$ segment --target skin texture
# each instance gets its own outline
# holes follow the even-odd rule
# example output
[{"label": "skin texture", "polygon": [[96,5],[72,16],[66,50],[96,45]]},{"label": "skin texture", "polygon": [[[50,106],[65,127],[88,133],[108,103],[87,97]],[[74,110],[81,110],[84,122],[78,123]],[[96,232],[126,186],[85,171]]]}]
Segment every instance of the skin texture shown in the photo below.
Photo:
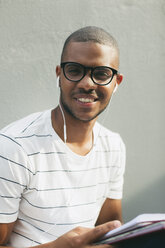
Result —
[{"label": "skin texture", "polygon": [[111,220],[120,220],[121,224],[123,222],[122,217],[122,207],[121,200],[111,199],[106,199],[103,205],[98,218],[96,222],[96,225],[99,225]]},{"label": "skin texture", "polygon": [[6,244],[9,238],[14,226],[15,222],[11,222],[13,223],[4,224],[6,223],[0,224],[0,245],[5,244]]},{"label": "skin texture", "polygon": [[[62,108],[64,112],[66,122],[67,134],[67,144],[71,149],[74,152],[80,155],[85,155],[91,150],[93,142],[92,130],[95,123],[99,114],[106,108],[111,98],[115,85],[121,83],[123,76],[119,74],[120,75],[115,75],[111,83],[105,86],[101,86],[94,84],[90,76],[90,70],[82,80],[77,83],[72,82],[66,79],[60,66],[56,66],[56,73],[59,78],[60,86],[60,100]],[[86,66],[108,66],[118,70],[118,53],[113,47],[91,42],[71,42],[68,46],[67,51],[64,57],[64,62],[71,61],[80,63]],[[63,120],[59,106],[54,111],[52,118],[53,126],[59,136],[63,139]],[[80,97],[93,99],[95,100],[91,103],[86,104],[79,101]]]},{"label": "skin texture", "polygon": [[[97,119],[97,117],[107,106],[111,98],[115,85],[122,83],[123,75],[115,75],[111,83],[105,86],[95,85],[90,77],[90,70],[80,82],[72,82],[66,79],[60,66],[56,66],[56,73],[60,80],[60,89],[61,93],[60,97],[61,105],[63,109],[65,117],[67,130],[67,144],[72,151],[82,156],[87,154],[91,150],[93,143],[92,129]],[[76,62],[90,67],[101,66],[108,66],[118,70],[119,63],[118,52],[114,47],[91,42],[71,42],[68,46],[67,52],[66,52],[62,62]],[[100,212],[96,225],[104,223],[108,221],[116,219],[122,221],[122,213],[121,200],[107,199],[106,200]],[[63,140],[63,119],[61,115],[61,112],[58,107],[54,111],[54,123],[54,128],[61,138]],[[79,97],[88,98],[93,98],[96,100],[90,104],[83,104],[78,101]]]},{"label": "skin texture", "polygon": [[[122,75],[115,75],[111,83],[105,86],[101,86],[94,84],[90,77],[90,70],[80,82],[76,83],[68,81],[64,76],[63,71],[60,66],[56,66],[56,73],[60,80],[60,102],[66,119],[67,139],[66,145],[74,152],[82,156],[86,155],[91,150],[93,143],[93,135],[92,130],[98,116],[107,106],[111,98],[115,85],[121,83],[122,79]],[[118,220],[122,221],[121,204],[121,200],[106,199],[101,210],[96,223],[96,225],[104,224],[102,226],[98,226],[94,229],[85,228],[79,227],[65,234],[54,241],[43,245],[36,246],[36,248],[85,248],[94,247],[91,244],[108,231],[120,225],[119,222],[107,222],[109,221]],[[71,42],[68,47],[64,57],[65,62],[68,61],[77,62],[87,66],[108,66],[118,70],[118,53],[113,47],[91,42]],[[52,126],[62,140],[64,140],[63,131],[63,118],[59,106],[52,111]],[[6,224],[0,224],[0,245],[5,245],[9,238],[15,223]],[[81,98],[94,99],[93,103],[82,103],[79,99]],[[111,247],[107,245],[101,245],[96,248],[107,247]]]},{"label": "skin texture", "polygon": [[[61,84],[60,83],[61,93],[61,101],[65,111],[69,111],[72,117],[76,119],[81,121],[88,122],[93,119],[96,121],[96,117],[105,109],[111,97],[114,87],[116,83],[120,83],[121,75],[118,75],[118,81],[115,74],[114,78],[111,83],[105,86],[101,86],[94,84],[90,77],[90,72],[80,81],[77,83],[71,82],[64,77],[63,70],[58,66],[56,69],[57,74],[60,78]],[[65,62],[68,61],[77,62],[86,66],[109,66],[117,70],[118,68],[118,56],[116,50],[112,47],[91,42],[71,42],[68,46],[67,52],[64,57]],[[79,96],[94,98],[96,101],[89,105],[82,105],[78,100]],[[111,56],[108,55],[111,54]]]}]

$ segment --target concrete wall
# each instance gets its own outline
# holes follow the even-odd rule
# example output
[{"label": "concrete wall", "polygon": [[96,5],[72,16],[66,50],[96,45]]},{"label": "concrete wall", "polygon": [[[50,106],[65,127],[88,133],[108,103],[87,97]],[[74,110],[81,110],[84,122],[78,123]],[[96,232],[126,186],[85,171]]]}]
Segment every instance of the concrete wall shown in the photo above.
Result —
[{"label": "concrete wall", "polygon": [[104,28],[115,36],[118,40],[121,52],[121,63],[120,70],[124,75],[124,80],[113,99],[109,113],[104,122],[105,126],[120,133],[126,143],[127,151],[127,168],[125,176],[123,211],[125,221],[141,213],[148,212],[165,212],[165,162],[165,134],[164,130],[165,122],[164,112],[165,108],[164,98],[165,94],[165,46],[164,42],[165,38],[164,26],[165,22],[165,0],[159,0],[0,0],[0,128],[13,121],[34,112],[54,107],[58,102],[58,93],[56,87],[55,67],[59,62],[61,48],[66,37],[74,30],[87,25],[96,25]]}]

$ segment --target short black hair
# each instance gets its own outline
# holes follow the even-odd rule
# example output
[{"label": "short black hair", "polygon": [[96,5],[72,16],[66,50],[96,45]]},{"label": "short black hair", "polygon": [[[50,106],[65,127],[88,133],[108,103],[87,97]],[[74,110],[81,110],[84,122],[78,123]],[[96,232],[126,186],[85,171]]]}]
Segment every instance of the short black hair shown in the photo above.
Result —
[{"label": "short black hair", "polygon": [[93,26],[89,26],[79,29],[71,34],[66,40],[64,44],[61,56],[61,61],[62,63],[66,50],[67,47],[70,42],[92,42],[110,46],[114,47],[117,51],[119,55],[119,49],[118,44],[116,40],[113,36],[103,29],[99,27]]}]

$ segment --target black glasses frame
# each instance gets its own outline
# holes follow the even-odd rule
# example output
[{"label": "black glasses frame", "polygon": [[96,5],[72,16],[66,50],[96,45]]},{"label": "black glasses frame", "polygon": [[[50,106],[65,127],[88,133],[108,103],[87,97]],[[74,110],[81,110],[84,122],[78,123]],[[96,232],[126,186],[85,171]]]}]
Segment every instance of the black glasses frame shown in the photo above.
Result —
[{"label": "black glasses frame", "polygon": [[[69,62],[62,62],[60,65],[63,70],[64,75],[66,79],[72,82],[78,82],[82,80],[85,76],[88,70],[91,70],[91,78],[94,83],[98,85],[103,86],[108,85],[113,79],[114,75],[117,75],[118,73],[118,71],[113,68],[106,66],[89,67],[88,67],[76,62],[71,62],[67,61]],[[95,69],[99,69],[97,68],[106,68],[111,69],[112,73],[113,73],[111,78],[109,82],[100,84],[100,83],[95,82],[93,78],[93,73]],[[82,76],[79,80],[72,80],[68,78],[65,72],[65,66],[68,64],[76,64],[82,67],[83,68],[83,72],[84,72]]]}]

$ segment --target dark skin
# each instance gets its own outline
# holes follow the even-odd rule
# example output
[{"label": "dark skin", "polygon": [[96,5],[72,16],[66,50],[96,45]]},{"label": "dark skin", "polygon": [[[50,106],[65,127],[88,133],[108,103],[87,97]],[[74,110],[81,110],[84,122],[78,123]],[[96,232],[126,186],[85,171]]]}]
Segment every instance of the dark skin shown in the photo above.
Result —
[{"label": "dark skin", "polygon": [[[58,75],[60,79],[61,97],[61,102],[64,102],[71,107],[70,108],[73,114],[68,113],[63,107],[67,126],[67,144],[71,150],[80,155],[85,155],[91,150],[92,146],[92,130],[95,123],[97,119],[97,114],[103,109],[105,108],[111,97],[114,87],[117,83],[118,85],[122,82],[123,76],[119,75],[113,78],[112,82],[108,85],[104,87],[103,86],[99,86],[93,83],[90,77],[90,73],[85,76],[79,83],[73,83],[67,80],[64,76],[63,72],[59,66],[57,66],[56,71],[57,77]],[[78,43],[72,42],[68,47],[66,54],[63,61],[71,61],[78,62],[87,66],[97,66],[104,65],[112,67],[118,71],[118,54],[114,48],[89,42],[85,43]],[[122,221],[122,207],[121,200],[110,199],[106,199],[100,212],[96,225],[104,223],[108,221],[116,219]],[[63,119],[58,106],[54,111],[52,118],[53,126],[59,136],[63,139]],[[87,92],[93,92],[92,94],[98,96],[97,101],[92,104],[88,108],[79,103],[77,99],[79,96],[79,92],[86,92],[83,96],[88,98],[91,95]],[[96,118],[91,120],[92,116],[96,116]]]},{"label": "dark skin", "polygon": [[[120,84],[123,78],[120,74],[114,77],[111,83],[106,86],[99,86],[93,83],[90,77],[90,72],[77,84],[69,82],[67,80],[64,76],[60,66],[56,66],[56,73],[60,78],[61,95],[60,98],[61,103],[65,116],[67,127],[67,140],[66,145],[74,152],[84,157],[92,149],[93,141],[93,134],[92,130],[95,123],[100,112],[105,109],[111,97],[113,91],[116,84]],[[118,221],[114,223],[114,220],[118,220],[122,222],[122,213],[121,200],[111,199],[107,198],[102,207],[96,223],[96,228],[92,229],[86,228],[78,228],[74,229],[60,237],[55,241],[36,246],[36,248],[85,248],[96,247],[90,244],[96,240],[108,231],[117,227],[121,224]],[[109,66],[117,70],[118,70],[118,55],[116,51],[113,47],[98,44],[91,42],[79,43],[71,42],[64,57],[65,61],[73,61],[89,66]],[[52,126],[61,139],[64,140],[63,133],[63,118],[59,106],[52,111]],[[14,226],[15,222],[9,223],[0,224],[0,247],[3,247],[8,241]],[[95,100],[88,103],[81,102],[83,98],[92,100],[91,99]],[[108,245],[100,245],[96,248],[112,247]],[[69,106],[71,113],[69,113],[66,106]]]}]

